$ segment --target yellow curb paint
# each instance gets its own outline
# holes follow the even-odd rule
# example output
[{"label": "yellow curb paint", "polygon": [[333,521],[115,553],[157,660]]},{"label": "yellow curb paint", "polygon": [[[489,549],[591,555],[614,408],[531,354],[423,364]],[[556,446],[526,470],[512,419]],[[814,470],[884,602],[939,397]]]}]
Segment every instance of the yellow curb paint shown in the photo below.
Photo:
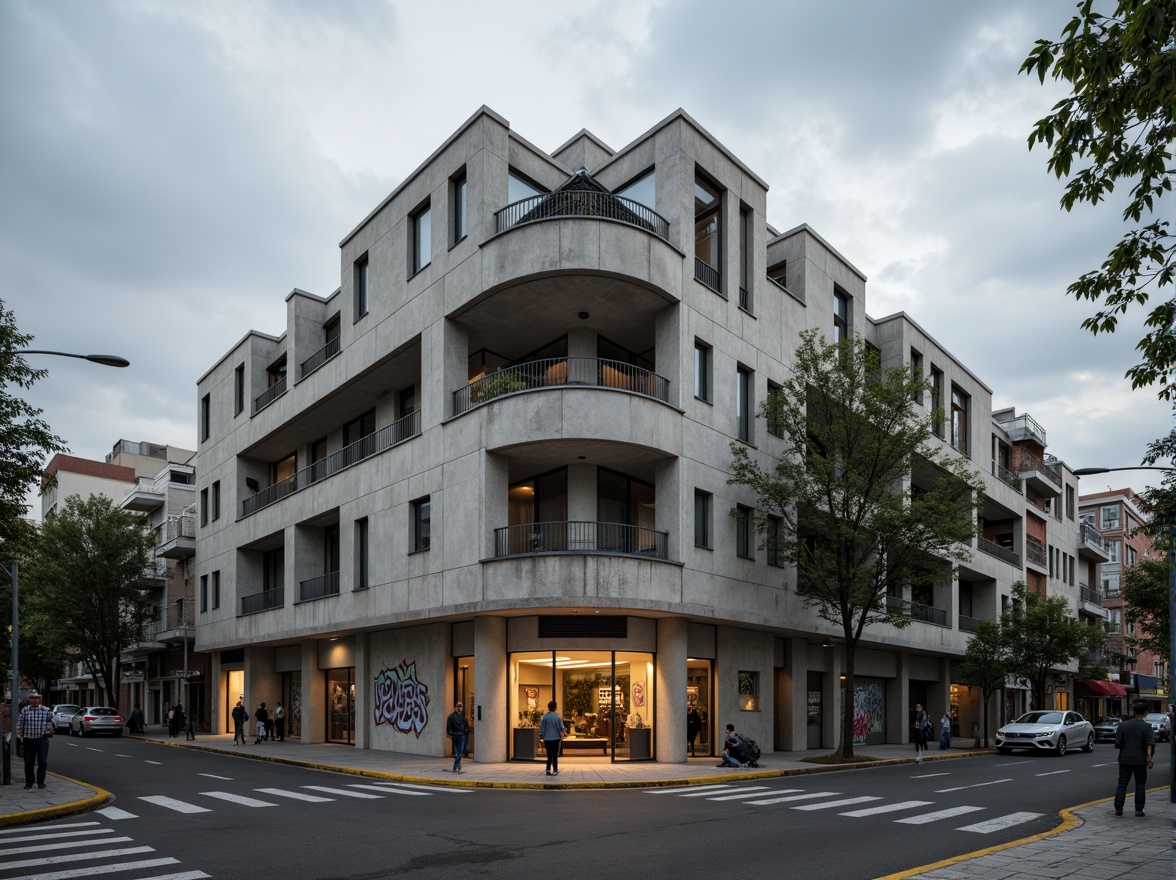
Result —
[{"label": "yellow curb paint", "polygon": [[[902,880],[935,870],[1054,836],[1081,826],[1084,821],[1073,812],[1087,807],[1114,802],[1112,797],[1092,801],[1059,810],[1062,821],[1056,828],[1035,835],[942,860],[938,862],[879,877],[873,880]],[[1149,794],[1167,790],[1167,786],[1147,790]]]},{"label": "yellow curb paint", "polygon": [[51,771],[50,776],[93,790],[95,794],[91,797],[69,803],[38,809],[9,814],[0,815],[0,827],[18,826],[67,816],[90,811],[107,802],[111,797],[110,793],[92,784],[73,779]]}]

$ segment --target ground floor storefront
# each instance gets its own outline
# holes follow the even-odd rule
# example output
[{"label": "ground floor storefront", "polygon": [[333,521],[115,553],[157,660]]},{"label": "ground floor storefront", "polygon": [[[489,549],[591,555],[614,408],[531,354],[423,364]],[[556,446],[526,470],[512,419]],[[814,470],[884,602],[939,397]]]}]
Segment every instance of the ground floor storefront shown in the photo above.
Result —
[{"label": "ground floor storefront", "polygon": [[[304,640],[293,644],[248,646],[208,652],[210,729],[215,733],[232,732],[231,710],[241,699],[252,719],[263,702],[269,715],[281,703],[286,734],[310,743],[333,742],[369,749],[433,756],[449,753],[444,723],[456,702],[463,702],[473,733],[467,749],[476,759],[491,762],[544,760],[537,728],[550,700],[555,702],[565,724],[564,756],[612,762],[653,761],[676,763],[721,752],[726,723],[767,751],[831,750],[838,744],[846,674],[843,648],[819,639],[675,618],[593,614],[573,615],[493,616]],[[938,730],[944,718],[954,736],[978,734],[982,722],[978,690],[952,681],[953,659],[900,650],[858,648],[852,692],[853,738],[860,745],[908,743],[917,703],[924,705]],[[990,713],[990,734],[1003,714],[995,698]]]}]

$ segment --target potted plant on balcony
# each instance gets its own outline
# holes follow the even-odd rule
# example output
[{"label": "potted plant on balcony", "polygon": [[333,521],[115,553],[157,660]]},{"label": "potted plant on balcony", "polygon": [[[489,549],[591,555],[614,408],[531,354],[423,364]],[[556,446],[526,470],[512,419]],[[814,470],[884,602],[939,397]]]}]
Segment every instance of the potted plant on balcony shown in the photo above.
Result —
[{"label": "potted plant on balcony", "polygon": [[493,399],[497,397],[523,390],[528,387],[525,379],[508,368],[491,374],[476,382],[471,390],[471,398],[473,403],[482,403]]}]

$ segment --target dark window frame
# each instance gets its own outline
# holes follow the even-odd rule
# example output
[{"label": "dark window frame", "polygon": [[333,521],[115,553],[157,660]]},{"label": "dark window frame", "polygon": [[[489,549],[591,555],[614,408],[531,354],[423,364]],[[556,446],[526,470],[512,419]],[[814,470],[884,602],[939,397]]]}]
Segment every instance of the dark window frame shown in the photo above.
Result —
[{"label": "dark window frame", "polygon": [[431,496],[427,495],[414,500],[410,504],[412,527],[411,537],[412,541],[412,548],[410,552],[414,553],[428,551],[431,547]]},{"label": "dark window frame", "polygon": [[451,217],[449,225],[450,233],[450,247],[456,246],[468,236],[468,178],[465,166],[450,179],[450,203]]},{"label": "dark window frame", "polygon": [[211,486],[211,521],[219,520],[221,513],[221,485],[220,481],[214,481]]},{"label": "dark window frame", "polygon": [[[414,276],[429,266],[432,261],[432,238],[431,205],[430,200],[426,199],[417,209],[410,214],[409,233],[410,241],[409,259],[410,257],[409,274],[410,278]],[[427,220],[427,230],[425,230],[422,221]],[[427,232],[427,242],[422,241],[426,237],[423,232]]]},{"label": "dark window frame", "polygon": [[211,436],[211,394],[205,394],[201,400],[201,442],[205,442],[209,440]]},{"label": "dark window frame", "polygon": [[235,405],[234,418],[244,412],[246,399],[245,386],[245,364],[241,363],[235,370]]},{"label": "dark window frame", "polygon": [[709,403],[711,393],[712,347],[699,339],[695,339],[694,350],[694,395],[696,399]]},{"label": "dark window frame", "polygon": [[369,520],[366,516],[356,520],[356,539],[355,590],[363,590],[370,588],[370,548],[369,544],[370,532]]},{"label": "dark window frame", "polygon": [[754,560],[754,542],[753,538],[754,518],[754,510],[746,505],[736,504],[736,510],[737,514],[734,518],[736,531],[736,556],[743,559]]},{"label": "dark window frame", "polygon": [[693,527],[695,548],[713,550],[713,494],[696,488],[694,492],[694,520]]},{"label": "dark window frame", "polygon": [[368,314],[370,307],[370,265],[369,254],[366,252],[353,263],[354,311],[354,321],[358,321]]}]

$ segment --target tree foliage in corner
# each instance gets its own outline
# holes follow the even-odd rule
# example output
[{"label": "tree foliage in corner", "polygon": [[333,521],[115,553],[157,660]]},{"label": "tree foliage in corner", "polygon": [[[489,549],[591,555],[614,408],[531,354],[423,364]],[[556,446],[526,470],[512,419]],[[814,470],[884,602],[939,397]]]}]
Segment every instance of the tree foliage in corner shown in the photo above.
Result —
[{"label": "tree foliage in corner", "polygon": [[1035,708],[1046,708],[1047,680],[1053,672],[1071,663],[1098,654],[1106,643],[1106,635],[1101,627],[1085,624],[1072,616],[1069,603],[1064,596],[1043,596],[1030,590],[1022,580],[1013,584],[1013,608],[1002,616],[1001,626],[1008,648],[1009,671],[1028,679],[1032,688]]},{"label": "tree foliage in corner", "polygon": [[1158,301],[1146,318],[1147,333],[1137,345],[1143,361],[1126,372],[1134,389],[1160,383],[1159,398],[1169,400],[1176,396],[1170,370],[1176,361],[1176,300],[1162,290],[1173,283],[1175,241],[1159,203],[1172,190],[1173,166],[1171,148],[1176,131],[1176,4],[1171,0],[1118,0],[1111,16],[1096,12],[1094,0],[1083,0],[1058,41],[1038,40],[1019,71],[1068,82],[1072,94],[1054,106],[1051,113],[1038,121],[1028,139],[1030,149],[1039,142],[1052,151],[1046,167],[1059,178],[1068,178],[1060,205],[1069,212],[1077,202],[1100,203],[1120,181],[1132,187],[1122,217],[1129,227],[1098,270],[1087,272],[1067,287],[1070,295],[1097,303],[1097,311],[1081,324],[1093,333],[1114,332],[1120,317],[1133,305],[1144,305],[1154,292]]},{"label": "tree foliage in corner", "polygon": [[964,657],[959,667],[958,674],[961,683],[978,687],[981,691],[982,722],[981,727],[984,748],[988,746],[988,735],[990,727],[989,712],[991,697],[1006,685],[1006,675],[1009,668],[1008,645],[1001,625],[996,621],[984,620],[979,623],[976,633],[969,640]]},{"label": "tree foliage in corner", "polygon": [[1169,562],[1159,559],[1146,558],[1124,570],[1122,581],[1122,596],[1125,601],[1124,618],[1128,624],[1134,624],[1136,635],[1128,638],[1128,642],[1139,649],[1150,651],[1163,658],[1170,657],[1170,631],[1169,627],[1171,594]]},{"label": "tree foliage in corner", "polygon": [[80,659],[90,667],[100,695],[104,694],[108,705],[116,705],[121,678],[120,655],[130,644],[141,639],[152,608],[139,584],[152,556],[155,541],[142,519],[118,509],[110,499],[98,494],[85,498],[73,495],[66,499],[61,511],[43,523],[36,553],[22,572],[22,584],[29,583],[35,630],[56,628],[64,634]]},{"label": "tree foliage in corner", "polygon": [[772,430],[784,439],[785,449],[779,460],[752,454],[744,444],[732,443],[731,484],[749,487],[757,497],[756,526],[770,552],[795,565],[803,600],[838,631],[845,650],[842,726],[836,759],[852,758],[854,745],[854,674],[856,650],[866,628],[875,624],[910,625],[913,607],[888,595],[906,586],[919,593],[950,577],[950,561],[968,558],[982,485],[963,457],[948,451],[932,434],[941,413],[922,415],[913,401],[927,390],[925,381],[901,366],[881,372],[878,357],[860,338],[830,345],[810,330],[802,335],[791,376],[762,404],[761,413]]},{"label": "tree foliage in corner", "polygon": [[33,337],[19,332],[14,315],[0,299],[0,443],[0,550],[8,562],[23,544],[22,520],[28,515],[25,497],[29,487],[41,479],[46,458],[54,453],[67,451],[64,445],[41,417],[42,411],[32,406],[13,389],[28,390],[47,372],[30,368],[18,351],[30,343]]}]

